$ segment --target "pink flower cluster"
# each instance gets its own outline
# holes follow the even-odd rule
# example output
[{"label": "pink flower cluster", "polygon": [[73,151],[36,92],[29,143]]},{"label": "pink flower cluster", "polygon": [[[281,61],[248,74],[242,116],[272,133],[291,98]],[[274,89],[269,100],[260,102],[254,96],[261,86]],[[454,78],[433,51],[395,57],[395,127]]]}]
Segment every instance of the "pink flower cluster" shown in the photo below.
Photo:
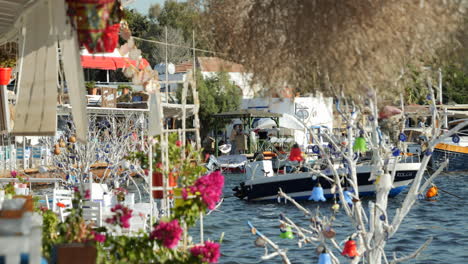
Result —
[{"label": "pink flower cluster", "polygon": [[191,254],[196,257],[201,256],[203,262],[213,263],[217,263],[220,257],[220,246],[219,244],[214,242],[206,241],[204,245],[202,246],[195,246],[190,249]]},{"label": "pink flower cluster", "polygon": [[[221,197],[224,184],[224,177],[219,170],[211,173],[201,177],[197,179],[194,185],[189,187],[189,191],[193,193],[197,193],[198,192],[201,196],[202,200],[210,210],[214,209],[217,203]],[[183,199],[187,199],[188,196],[187,189],[183,188],[182,193]]]},{"label": "pink flower cluster", "polygon": [[124,228],[129,228],[130,226],[130,222],[129,222],[132,215],[133,210],[130,209],[120,204],[118,204],[113,208],[110,210],[115,213],[112,218],[109,218],[105,219],[106,223],[118,225]]},{"label": "pink flower cluster", "polygon": [[151,239],[156,239],[160,241],[162,241],[163,245],[168,248],[174,248],[178,243],[180,239],[183,232],[183,229],[181,228],[177,219],[175,219],[169,222],[165,222],[161,221],[155,228],[151,233],[150,236]]},{"label": "pink flower cluster", "polygon": [[104,234],[98,233],[93,231],[92,234],[94,235],[94,239],[96,242],[103,243],[106,241],[106,235]]},{"label": "pink flower cluster", "polygon": [[14,178],[16,178],[17,174],[18,173],[14,170],[13,169],[10,173],[10,175]]}]

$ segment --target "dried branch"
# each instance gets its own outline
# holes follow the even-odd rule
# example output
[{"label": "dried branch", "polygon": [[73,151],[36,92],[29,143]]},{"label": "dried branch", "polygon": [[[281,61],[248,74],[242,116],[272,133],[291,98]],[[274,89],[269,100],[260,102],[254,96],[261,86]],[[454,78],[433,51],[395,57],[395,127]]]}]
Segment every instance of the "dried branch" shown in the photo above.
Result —
[{"label": "dried branch", "polygon": [[251,229],[252,233],[257,236],[260,237],[272,247],[276,252],[268,255],[264,255],[261,259],[270,259],[278,255],[283,259],[284,264],[291,264],[291,263],[286,254],[287,250],[283,250],[281,249],[273,242],[267,237],[260,232],[252,225],[250,221],[247,222],[247,223]]},{"label": "dried branch", "polygon": [[415,258],[432,242],[433,238],[434,237],[430,237],[424,244],[419,247],[416,251],[411,254],[410,255],[399,258],[396,257],[396,254],[395,251],[393,255],[394,259],[389,263],[394,264],[399,263],[405,261]]}]

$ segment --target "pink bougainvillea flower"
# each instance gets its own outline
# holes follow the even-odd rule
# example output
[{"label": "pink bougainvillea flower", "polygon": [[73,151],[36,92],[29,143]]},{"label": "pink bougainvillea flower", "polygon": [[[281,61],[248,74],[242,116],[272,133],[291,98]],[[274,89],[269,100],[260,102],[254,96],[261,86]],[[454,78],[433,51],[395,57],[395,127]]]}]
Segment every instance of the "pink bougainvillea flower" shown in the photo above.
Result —
[{"label": "pink bougainvillea flower", "polygon": [[85,191],[84,199],[85,198],[86,199],[90,199],[91,197],[90,190],[89,189]]},{"label": "pink bougainvillea flower", "polygon": [[182,141],[178,140],[175,142],[175,144],[177,147],[181,147],[182,145]]},{"label": "pink bougainvillea flower", "polygon": [[213,263],[217,263],[220,257],[220,245],[217,243],[209,241],[206,241],[204,245],[199,246],[195,246],[190,249],[191,254],[196,257],[201,257],[203,262]]},{"label": "pink bougainvillea flower", "polygon": [[94,238],[95,241],[100,243],[104,243],[106,240],[106,236],[105,234],[101,234],[99,233],[93,232]]},{"label": "pink bougainvillea flower", "polygon": [[188,196],[188,193],[186,188],[182,188],[181,193],[183,199],[186,200],[187,200]]},{"label": "pink bougainvillea flower", "polygon": [[165,222],[161,221],[155,228],[151,233],[150,238],[152,239],[156,239],[160,241],[162,241],[163,245],[168,248],[174,248],[178,243],[180,239],[183,232],[182,228],[181,228],[177,219],[175,219],[169,222]]},{"label": "pink bougainvillea flower", "polygon": [[111,218],[107,218],[105,221],[106,223],[118,225],[124,228],[129,228],[130,226],[130,218],[131,220],[133,210],[130,209],[120,204],[118,204],[111,208],[111,212],[115,213]]},{"label": "pink bougainvillea flower", "polygon": [[17,174],[18,173],[14,170],[13,169],[10,173],[10,175],[14,178],[16,178]]},{"label": "pink bougainvillea flower", "polygon": [[202,200],[208,208],[211,210],[215,208],[216,204],[220,199],[222,195],[222,192],[224,184],[224,177],[219,170],[211,173],[201,177],[197,179],[194,185],[189,188],[192,193],[200,193]]}]

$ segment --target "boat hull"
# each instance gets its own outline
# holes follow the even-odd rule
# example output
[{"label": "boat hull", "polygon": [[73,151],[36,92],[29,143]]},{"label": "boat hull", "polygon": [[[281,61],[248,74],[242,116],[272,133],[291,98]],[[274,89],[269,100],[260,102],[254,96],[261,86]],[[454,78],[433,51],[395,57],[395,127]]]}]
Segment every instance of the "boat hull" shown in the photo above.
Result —
[{"label": "boat hull", "polygon": [[[264,201],[277,199],[277,193],[280,188],[291,197],[297,200],[306,200],[310,197],[313,187],[320,183],[324,190],[324,195],[327,199],[334,197],[330,191],[331,185],[328,181],[321,177],[314,179],[313,174],[308,172],[297,173],[278,175],[271,177],[263,177],[247,181],[234,191],[238,191],[234,194],[240,198],[247,198],[248,201]],[[395,176],[395,181],[392,189],[388,195],[392,197],[398,195],[414,178],[421,164],[417,163],[417,165],[398,169]],[[359,189],[359,196],[374,196],[376,191],[374,181],[369,181],[370,173],[370,168],[359,170],[357,174]]]},{"label": "boat hull", "polygon": [[449,159],[449,163],[445,171],[468,171],[468,147],[464,146],[460,146],[449,144],[442,143],[437,145],[434,149],[431,162],[433,168],[437,168],[447,159]]}]

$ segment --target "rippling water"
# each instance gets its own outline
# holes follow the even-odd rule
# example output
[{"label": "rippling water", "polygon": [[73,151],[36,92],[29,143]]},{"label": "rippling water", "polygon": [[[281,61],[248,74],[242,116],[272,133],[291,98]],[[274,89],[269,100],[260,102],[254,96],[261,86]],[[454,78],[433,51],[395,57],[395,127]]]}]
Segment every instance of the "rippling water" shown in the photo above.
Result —
[{"label": "rippling water", "polygon": [[[317,256],[315,252],[315,247],[309,244],[300,249],[297,245],[296,240],[283,239],[279,238],[278,216],[281,211],[299,224],[306,226],[307,222],[299,211],[292,204],[264,203],[248,203],[233,197],[231,189],[244,179],[242,175],[227,174],[224,193],[226,198],[219,210],[206,217],[204,222],[205,232],[205,239],[218,240],[221,233],[225,232],[222,247],[222,256],[220,263],[232,264],[237,263],[281,263],[279,256],[269,261],[263,261],[259,258],[264,252],[263,248],[256,248],[253,243],[255,236],[251,234],[246,223],[249,220],[261,231],[281,247],[288,249],[288,256],[292,263],[317,263]],[[394,237],[390,239],[386,247],[388,257],[392,259],[392,251],[396,252],[398,257],[412,252],[420,246],[429,236],[433,236],[434,240],[418,258],[407,263],[429,264],[454,263],[468,263],[468,200],[463,200],[439,191],[440,198],[437,202],[417,201]],[[468,197],[466,175],[447,174],[438,176],[435,183],[441,189],[462,197]],[[343,211],[338,214],[335,224],[338,241],[345,239],[352,230]],[[311,211],[320,206],[324,214],[330,214],[331,202],[324,203],[304,202],[302,204]],[[389,218],[393,216],[396,208],[400,205],[406,193],[405,192],[396,197],[389,199]],[[194,239],[198,239],[198,230],[191,230]],[[341,263],[347,263],[343,257]]]}]

